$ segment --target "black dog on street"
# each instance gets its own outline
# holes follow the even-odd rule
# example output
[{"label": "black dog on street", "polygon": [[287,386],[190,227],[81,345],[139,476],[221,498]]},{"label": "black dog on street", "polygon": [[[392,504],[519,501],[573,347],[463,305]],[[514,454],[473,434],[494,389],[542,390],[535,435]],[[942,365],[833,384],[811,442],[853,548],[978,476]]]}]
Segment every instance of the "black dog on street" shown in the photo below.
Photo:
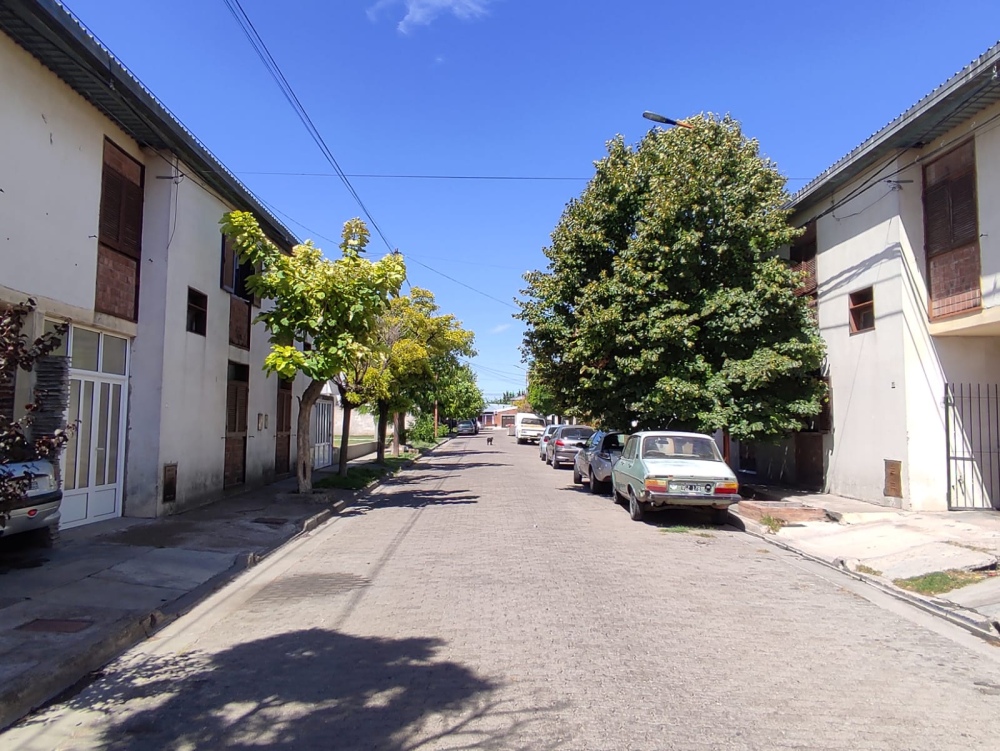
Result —
[{"label": "black dog on street", "polygon": [[487,436],[486,441],[488,446],[491,446],[493,443],[493,436]]}]

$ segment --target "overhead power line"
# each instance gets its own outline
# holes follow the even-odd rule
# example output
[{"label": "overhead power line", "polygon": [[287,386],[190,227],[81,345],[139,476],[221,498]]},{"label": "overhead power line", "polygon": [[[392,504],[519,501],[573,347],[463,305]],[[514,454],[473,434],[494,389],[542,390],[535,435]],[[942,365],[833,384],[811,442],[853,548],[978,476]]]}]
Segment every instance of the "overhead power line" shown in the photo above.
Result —
[{"label": "overhead power line", "polygon": [[[484,181],[588,181],[590,177],[532,176],[467,175],[409,174],[393,174],[353,173],[344,175],[349,178],[384,179],[427,180]],[[240,174],[251,175],[308,177],[341,177],[336,173],[314,172],[256,171],[241,171]]]}]

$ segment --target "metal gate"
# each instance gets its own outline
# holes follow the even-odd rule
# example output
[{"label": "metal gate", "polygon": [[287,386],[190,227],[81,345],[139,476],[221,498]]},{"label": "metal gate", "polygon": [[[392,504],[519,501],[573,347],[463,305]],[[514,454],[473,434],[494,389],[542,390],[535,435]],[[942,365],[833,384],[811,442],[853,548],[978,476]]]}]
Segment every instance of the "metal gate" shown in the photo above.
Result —
[{"label": "metal gate", "polygon": [[948,498],[948,509],[1000,509],[1000,384],[946,384],[945,403],[945,420]]}]

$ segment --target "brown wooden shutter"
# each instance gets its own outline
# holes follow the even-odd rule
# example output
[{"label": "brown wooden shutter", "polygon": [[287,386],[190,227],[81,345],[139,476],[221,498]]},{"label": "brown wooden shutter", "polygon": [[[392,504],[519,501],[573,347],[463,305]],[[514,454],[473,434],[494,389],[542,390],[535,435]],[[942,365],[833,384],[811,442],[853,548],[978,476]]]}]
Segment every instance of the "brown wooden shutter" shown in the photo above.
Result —
[{"label": "brown wooden shutter", "polygon": [[236,264],[235,250],[229,237],[223,234],[222,242],[221,280],[220,284],[223,289],[232,293],[234,290],[234,284]]},{"label": "brown wooden shutter", "polygon": [[105,164],[102,175],[102,187],[99,218],[99,242],[118,251],[121,234],[122,203],[124,199],[125,187],[124,176]]},{"label": "brown wooden shutter", "polygon": [[978,238],[978,230],[976,197],[975,174],[970,171],[951,181],[951,201],[952,247],[958,247],[975,242]]},{"label": "brown wooden shutter", "polygon": [[136,259],[140,259],[143,205],[143,198],[141,186],[125,180],[122,203],[122,212],[119,251]]},{"label": "brown wooden shutter", "polygon": [[940,183],[924,193],[925,231],[925,241],[927,256],[933,256],[949,250],[951,246],[951,220],[949,188],[947,183]]},{"label": "brown wooden shutter", "polygon": [[236,383],[236,407],[237,413],[236,428],[236,432],[243,433],[247,432],[248,396],[248,384],[244,383]]},{"label": "brown wooden shutter", "polygon": [[236,382],[230,381],[227,385],[226,429],[227,434],[237,432],[238,418],[238,388],[240,384]]}]

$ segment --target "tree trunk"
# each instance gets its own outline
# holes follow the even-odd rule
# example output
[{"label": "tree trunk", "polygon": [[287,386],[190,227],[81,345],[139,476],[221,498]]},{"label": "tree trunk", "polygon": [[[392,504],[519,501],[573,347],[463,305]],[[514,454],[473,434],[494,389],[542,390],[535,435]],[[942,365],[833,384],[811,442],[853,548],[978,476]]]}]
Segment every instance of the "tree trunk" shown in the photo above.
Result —
[{"label": "tree trunk", "polygon": [[402,438],[402,434],[400,416],[400,412],[393,412],[393,418],[394,432],[392,449],[394,457],[399,457]]},{"label": "tree trunk", "polygon": [[438,435],[438,402],[439,401],[435,400],[434,405],[434,428],[433,435],[436,442]]},{"label": "tree trunk", "polygon": [[385,461],[385,455],[388,415],[389,413],[388,404],[384,402],[377,402],[378,415],[377,436],[377,462],[382,463]]},{"label": "tree trunk", "polygon": [[297,417],[296,456],[296,469],[298,484],[298,493],[304,494],[312,492],[312,463],[310,439],[311,435],[311,413],[313,405],[317,402],[322,393],[325,381],[313,380],[299,399],[299,412]]},{"label": "tree trunk", "polygon": [[343,411],[343,417],[341,439],[339,451],[339,460],[338,475],[342,477],[346,477],[348,468],[348,452],[350,432],[350,418],[353,408],[347,400],[342,397]]}]

